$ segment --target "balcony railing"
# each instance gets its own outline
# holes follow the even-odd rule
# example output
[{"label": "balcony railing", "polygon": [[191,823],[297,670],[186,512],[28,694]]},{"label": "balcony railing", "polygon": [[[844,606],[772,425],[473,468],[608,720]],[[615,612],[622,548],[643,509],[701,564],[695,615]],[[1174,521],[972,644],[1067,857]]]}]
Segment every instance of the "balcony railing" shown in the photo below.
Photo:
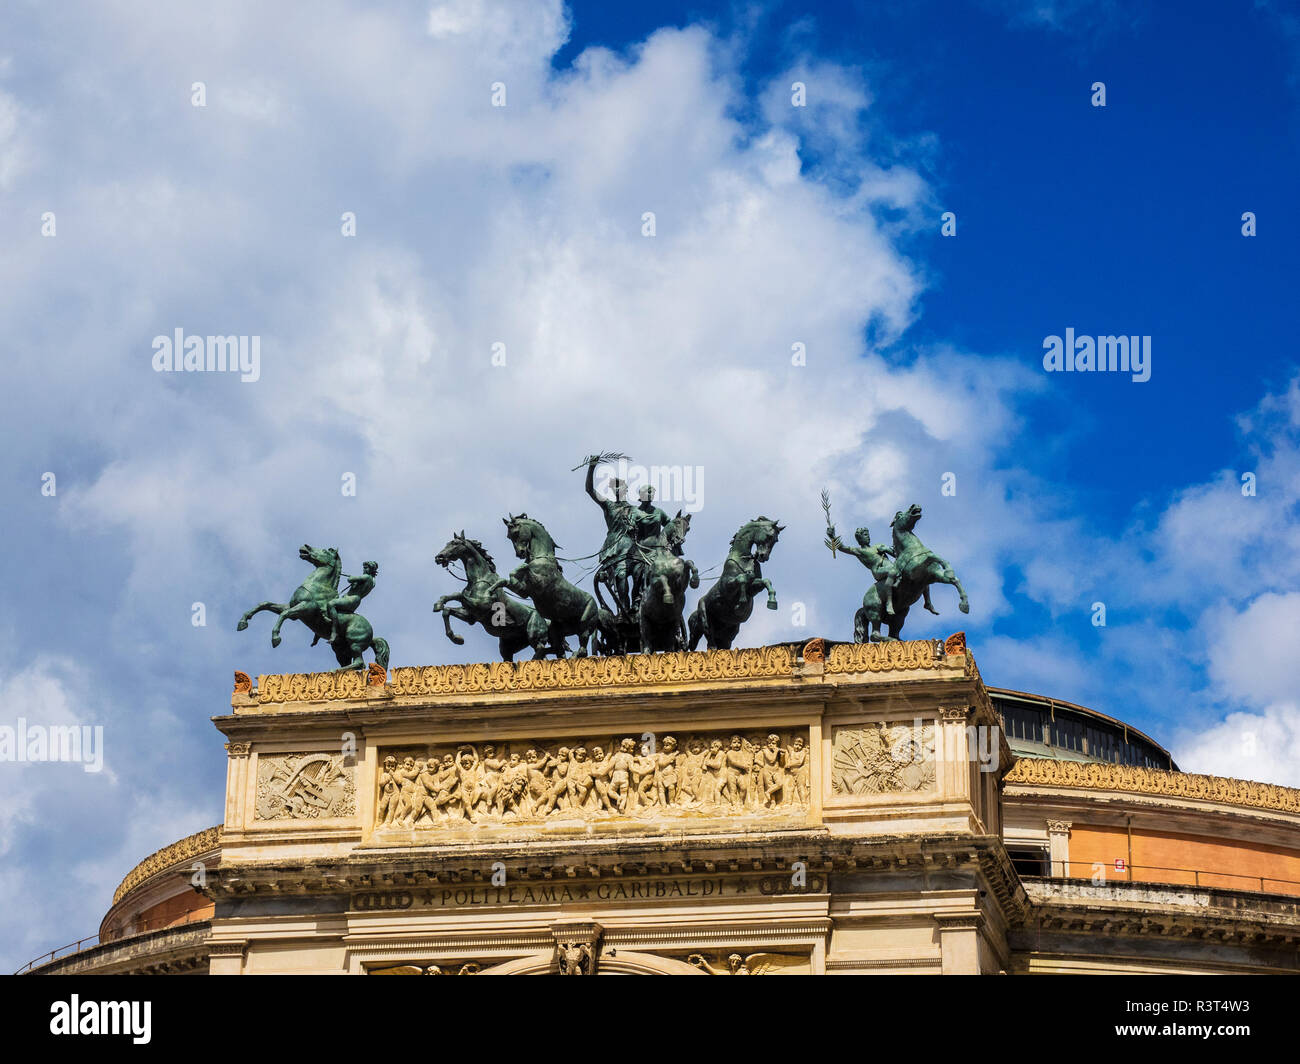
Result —
[{"label": "balcony railing", "polygon": [[1300,895],[1300,882],[1286,879],[1213,870],[1125,864],[1121,867],[1102,862],[1058,861],[1049,861],[1050,877],[1102,883],[1126,882],[1140,882],[1163,885],[1226,889],[1273,894]]},{"label": "balcony railing", "polygon": [[210,920],[210,914],[202,910],[195,910],[182,918],[160,919],[153,921],[131,921],[128,925],[129,930],[104,934],[97,933],[39,955],[14,973],[20,975],[58,959],[103,945],[115,944],[156,931]]}]

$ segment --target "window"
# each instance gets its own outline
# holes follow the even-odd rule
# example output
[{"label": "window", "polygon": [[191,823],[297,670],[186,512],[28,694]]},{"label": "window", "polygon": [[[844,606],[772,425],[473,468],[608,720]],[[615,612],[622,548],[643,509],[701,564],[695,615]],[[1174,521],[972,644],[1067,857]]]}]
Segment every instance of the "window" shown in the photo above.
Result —
[{"label": "window", "polygon": [[1049,876],[1049,852],[1045,846],[1027,845],[1013,845],[1007,847],[1008,854],[1017,873],[1024,876]]}]

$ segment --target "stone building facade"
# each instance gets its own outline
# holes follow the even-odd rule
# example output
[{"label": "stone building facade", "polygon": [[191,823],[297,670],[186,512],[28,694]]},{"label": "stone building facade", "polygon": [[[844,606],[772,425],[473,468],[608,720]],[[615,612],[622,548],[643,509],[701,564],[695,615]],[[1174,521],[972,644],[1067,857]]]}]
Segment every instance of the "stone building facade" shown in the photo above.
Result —
[{"label": "stone building facade", "polygon": [[1181,773],[1161,747],[1122,723],[1073,705],[985,686],[963,636],[882,644],[792,644],[740,650],[417,668],[237,679],[229,712],[212,719],[228,741],[225,822],[155,854],[123,881],[95,944],[36,966],[35,971],[400,974],[910,974],[1300,971],[1300,790]]}]

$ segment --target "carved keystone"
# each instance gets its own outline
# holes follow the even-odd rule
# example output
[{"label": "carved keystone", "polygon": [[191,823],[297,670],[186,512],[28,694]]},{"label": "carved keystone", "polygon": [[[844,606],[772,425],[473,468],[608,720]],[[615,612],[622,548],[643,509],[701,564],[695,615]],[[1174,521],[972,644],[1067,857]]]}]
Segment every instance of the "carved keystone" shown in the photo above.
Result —
[{"label": "carved keystone", "polygon": [[555,943],[555,972],[562,975],[595,975],[597,971],[603,927],[599,922],[589,921],[569,921],[551,925],[549,929]]}]

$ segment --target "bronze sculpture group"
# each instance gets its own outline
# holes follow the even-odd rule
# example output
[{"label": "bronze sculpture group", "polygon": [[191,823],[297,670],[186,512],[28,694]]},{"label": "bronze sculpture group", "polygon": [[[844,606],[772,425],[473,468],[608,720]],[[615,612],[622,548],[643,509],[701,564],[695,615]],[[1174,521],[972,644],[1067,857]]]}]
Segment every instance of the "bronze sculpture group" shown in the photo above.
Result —
[{"label": "bronze sculpture group", "polygon": [[[541,522],[522,513],[503,518],[507,536],[521,564],[503,577],[482,543],[457,532],[435,556],[437,564],[449,570],[458,562],[464,573],[461,591],[438,598],[432,611],[442,613],[446,637],[458,646],[465,641],[451,626],[452,617],[482,627],[497,640],[502,661],[530,647],[534,658],[566,657],[575,638],[577,656],[695,650],[703,640],[709,649],[730,648],[763,591],[768,609],[777,609],[776,591],[762,571],[784,527],[763,515],[745,523],[733,536],[718,576],[686,615],[686,591],[702,584],[700,569],[683,554],[692,515],[679,512],[671,518],[654,503],[653,489],[643,487],[635,504],[629,500],[627,483],[611,477],[608,497],[595,491],[595,468],[621,455],[599,454],[585,458],[587,494],[600,506],[606,527],[589,594],[565,578],[555,542]],[[897,640],[909,610],[918,599],[934,614],[929,588],[934,583],[952,584],[960,594],[959,610],[970,612],[966,593],[948,563],[925,547],[913,531],[922,511],[916,504],[894,516],[892,546],[872,545],[867,528],[856,529],[857,547],[843,544],[831,523],[829,498],[823,491],[827,548],[857,557],[875,578],[855,616],[854,641]],[[343,574],[337,550],[303,546],[298,553],[314,570],[285,603],[265,601],[244,614],[236,627],[243,631],[253,615],[266,610],[277,614],[270,642],[278,647],[284,620],[300,620],[332,647],[341,671],[364,668],[363,651],[373,649],[376,662],[387,670],[390,649],[356,608],[375,585],[378,563],[366,561],[359,577]],[[345,575],[347,587],[340,595],[339,579]]]}]

